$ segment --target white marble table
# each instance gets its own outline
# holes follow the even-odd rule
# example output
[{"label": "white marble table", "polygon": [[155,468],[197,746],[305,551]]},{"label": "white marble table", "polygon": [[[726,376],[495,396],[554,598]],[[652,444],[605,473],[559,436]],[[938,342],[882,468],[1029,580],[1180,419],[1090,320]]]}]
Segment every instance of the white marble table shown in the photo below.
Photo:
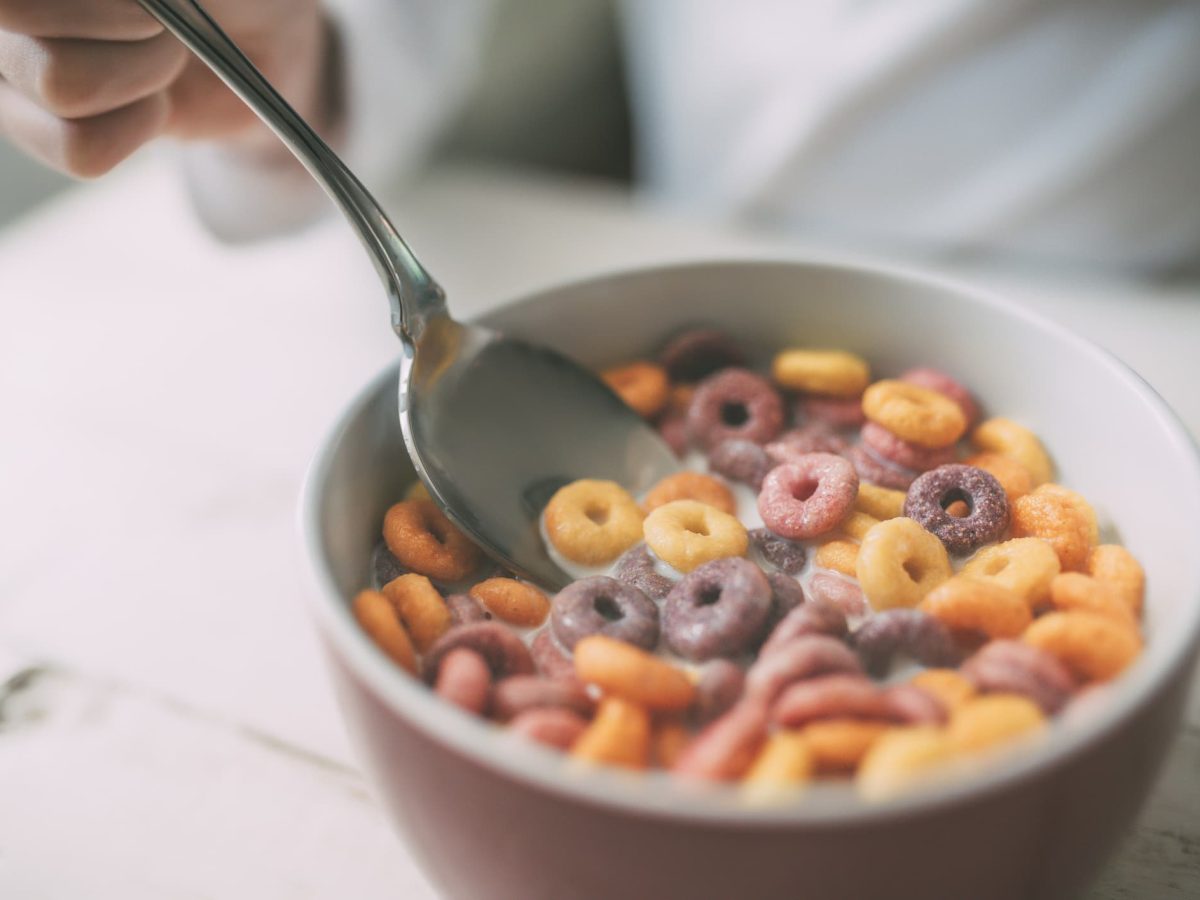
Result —
[{"label": "white marble table", "polygon": [[[300,599],[307,589],[294,522],[297,491],[309,456],[344,399],[395,353],[381,294],[350,235],[332,222],[291,239],[252,248],[219,247],[194,223],[167,166],[150,158],[64,198],[0,236],[0,797],[0,898],[188,899],[195,898],[425,898],[433,895],[373,806],[344,739]],[[667,218],[606,187],[459,169],[440,170],[393,203],[406,232],[464,315],[538,286],[619,266],[711,256],[792,255],[821,250]],[[1195,432],[1200,433],[1200,285],[1157,286],[976,268],[967,276],[1064,321],[1122,354],[1167,396]],[[1089,897],[1196,897],[1200,892],[1200,705],[1194,696],[1190,722],[1140,823]]]}]

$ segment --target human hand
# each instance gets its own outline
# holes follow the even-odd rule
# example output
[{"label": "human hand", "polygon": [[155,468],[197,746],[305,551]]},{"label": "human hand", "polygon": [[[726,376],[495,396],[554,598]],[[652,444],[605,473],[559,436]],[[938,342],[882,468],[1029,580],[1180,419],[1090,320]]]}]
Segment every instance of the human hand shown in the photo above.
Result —
[{"label": "human hand", "polygon": [[[45,164],[79,178],[102,175],[148,141],[164,133],[184,140],[213,140],[269,158],[284,151],[248,108],[158,23],[131,0],[0,0],[0,134]],[[298,111],[322,131],[336,124],[338,104],[329,30],[317,0],[206,0],[205,7]]]}]

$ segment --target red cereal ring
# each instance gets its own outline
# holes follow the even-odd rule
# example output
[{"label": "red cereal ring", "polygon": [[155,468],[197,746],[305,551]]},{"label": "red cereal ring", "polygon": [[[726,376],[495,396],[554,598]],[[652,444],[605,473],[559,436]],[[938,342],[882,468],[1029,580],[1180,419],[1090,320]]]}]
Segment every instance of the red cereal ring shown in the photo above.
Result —
[{"label": "red cereal ring", "polygon": [[849,633],[846,617],[843,611],[834,605],[824,602],[814,597],[813,600],[795,608],[785,615],[773,629],[759,651],[758,659],[761,660],[786,646],[795,639],[807,635],[823,635],[841,639]]},{"label": "red cereal ring", "polygon": [[494,686],[492,697],[492,713],[500,721],[511,720],[527,710],[538,708],[560,708],[572,711],[585,718],[591,716],[596,705],[583,683],[575,679],[554,680],[533,675],[515,675],[503,679]]},{"label": "red cereal ring", "polygon": [[889,463],[881,459],[868,448],[860,445],[850,448],[847,455],[862,481],[890,489],[906,491],[918,474],[912,470]]},{"label": "red cereal ring", "polygon": [[822,675],[841,673],[862,675],[862,667],[856,654],[840,641],[823,635],[807,635],[796,638],[776,648],[769,654],[759,657],[747,672],[745,690],[748,698],[771,704],[790,684]]},{"label": "red cereal ring", "polygon": [[745,682],[745,673],[740,666],[726,659],[717,658],[708,662],[701,667],[699,677],[696,683],[696,692],[690,712],[693,721],[698,725],[706,725],[723,715],[739,701],[743,694]]},{"label": "red cereal ring", "polygon": [[465,579],[478,568],[483,558],[482,553],[462,532],[458,530],[432,501],[418,499],[403,501],[392,506],[385,515],[383,534],[388,548],[403,566],[413,572],[441,582],[457,582]]},{"label": "red cereal ring", "polygon": [[858,489],[858,476],[849,461],[831,454],[813,453],[775,468],[766,477],[758,497],[757,507],[765,525],[778,535],[793,540],[802,540],[816,537],[835,529],[853,508]]},{"label": "red cereal ring", "polygon": [[832,674],[793,683],[785,689],[771,709],[771,719],[776,725],[788,728],[795,728],[823,718],[853,718],[901,721],[898,709],[889,701],[886,693],[862,674]]},{"label": "red cereal ring", "polygon": [[764,443],[775,437],[782,427],[784,415],[782,399],[771,383],[762,377],[748,370],[731,368],[723,370],[707,378],[698,385],[687,414],[688,433],[691,439],[707,450],[722,441],[735,438]]},{"label": "red cereal ring", "polygon": [[865,420],[860,395],[846,398],[821,395],[804,395],[798,399],[794,405],[794,413],[798,419],[822,423],[841,429],[851,429],[861,426]]},{"label": "red cereal ring", "polygon": [[812,453],[820,452],[844,455],[850,450],[850,444],[846,439],[832,430],[829,426],[821,422],[815,422],[783,433],[775,440],[766,445],[765,449],[771,462],[776,465],[792,461],[798,457]]},{"label": "red cereal ring", "polygon": [[743,352],[734,339],[725,332],[710,328],[695,328],[681,332],[667,342],[659,353],[659,362],[667,371],[672,380],[683,382],[695,382],[723,368],[743,366],[746,360]]},{"label": "red cereal ring", "polygon": [[487,663],[481,655],[468,647],[458,647],[446,653],[437,671],[434,692],[443,699],[475,715],[483,715],[488,708],[491,689],[491,673]]},{"label": "red cereal ring", "polygon": [[587,721],[578,714],[567,709],[543,707],[529,709],[513,718],[508,727],[511,732],[558,750],[567,751],[587,729]]},{"label": "red cereal ring", "polygon": [[535,667],[529,650],[517,635],[507,627],[495,622],[483,622],[458,626],[445,633],[429,650],[423,661],[423,674],[427,683],[435,684],[442,661],[452,650],[463,647],[473,650],[486,661],[494,679],[499,679],[518,674],[534,674]]},{"label": "red cereal ring", "polygon": [[922,472],[955,462],[957,453],[956,447],[952,445],[939,448],[929,448],[904,440],[877,423],[868,422],[862,426],[861,435],[862,443],[884,461],[918,472]]},{"label": "red cereal ring", "polygon": [[1053,715],[1065,707],[1078,686],[1069,669],[1050,653],[1018,640],[992,640],[962,664],[960,671],[980,692],[1018,694],[1030,699],[1049,715]]},{"label": "red cereal ring", "polygon": [[750,767],[766,739],[768,722],[766,708],[760,703],[742,701],[707,726],[682,752],[672,769],[673,774],[686,778],[722,781],[735,780],[741,777]]},{"label": "red cereal ring", "polygon": [[574,662],[568,653],[559,645],[550,628],[544,628],[532,641],[530,647],[531,656],[534,661],[537,672],[550,679],[558,680],[575,678]]},{"label": "red cereal ring", "polygon": [[892,685],[884,690],[885,698],[893,713],[899,720],[908,725],[940,725],[946,722],[949,713],[942,701],[932,693],[912,684],[903,683]]}]

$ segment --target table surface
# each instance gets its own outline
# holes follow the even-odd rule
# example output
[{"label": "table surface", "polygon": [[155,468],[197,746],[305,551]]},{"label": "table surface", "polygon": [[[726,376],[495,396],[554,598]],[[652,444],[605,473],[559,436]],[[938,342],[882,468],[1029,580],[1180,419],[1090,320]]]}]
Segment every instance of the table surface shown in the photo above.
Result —
[{"label": "table surface", "polygon": [[[307,583],[295,522],[297,492],[312,452],[346,398],[396,353],[381,294],[350,233],[333,220],[295,236],[252,247],[222,247],[196,224],[167,161],[152,156],[59,200],[0,235],[0,403],[6,426],[0,459],[0,896],[19,898],[361,898],[426,898],[434,895],[372,802],[346,742],[303,607]],[[461,167],[438,169],[390,201],[400,227],[449,291],[456,314],[468,315],[531,289],[617,267],[709,257],[838,255],[839,250],[674,218],[611,186]],[[1166,285],[962,264],[949,271],[1043,312],[1118,352],[1164,394],[1195,434],[1200,432],[1200,283]],[[1200,896],[1200,699],[1194,691],[1189,719],[1147,808],[1089,898]]]}]

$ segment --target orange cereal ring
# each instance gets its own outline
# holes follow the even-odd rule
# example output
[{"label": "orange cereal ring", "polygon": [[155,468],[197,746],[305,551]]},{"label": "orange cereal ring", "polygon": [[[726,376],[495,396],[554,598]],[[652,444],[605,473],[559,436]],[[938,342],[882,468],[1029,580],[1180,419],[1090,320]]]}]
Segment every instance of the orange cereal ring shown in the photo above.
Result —
[{"label": "orange cereal ring", "polygon": [[835,539],[824,542],[818,548],[814,557],[814,561],[817,566],[833,570],[850,577],[856,577],[856,567],[859,550],[859,545],[852,541]]},{"label": "orange cereal ring", "polygon": [[812,754],[802,732],[779,730],[769,737],[744,776],[744,782],[756,799],[770,799],[777,790],[796,786],[808,780],[813,772]]},{"label": "orange cereal ring", "polygon": [[1128,550],[1118,545],[1102,545],[1093,549],[1087,560],[1087,572],[1097,580],[1113,587],[1135,615],[1140,613],[1143,601],[1145,582],[1144,570],[1140,564]]},{"label": "orange cereal ring", "polygon": [[889,799],[930,780],[941,766],[952,758],[952,749],[943,729],[928,726],[889,729],[875,741],[860,763],[855,780],[856,790],[865,800],[879,801]]},{"label": "orange cereal ring", "polygon": [[658,767],[669,769],[673,767],[691,740],[691,732],[678,718],[664,718],[655,725],[652,737],[653,760]]},{"label": "orange cereal ring", "polygon": [[814,768],[820,772],[830,774],[845,774],[855,770],[871,747],[891,726],[884,722],[850,718],[832,718],[810,724],[802,730],[813,759]]},{"label": "orange cereal ring", "polygon": [[418,480],[410,484],[404,493],[403,500],[433,500],[425,484],[422,481]]},{"label": "orange cereal ring", "polygon": [[966,502],[962,500],[955,500],[946,507],[946,513],[950,516],[956,518],[963,518],[970,514],[970,508]]},{"label": "orange cereal ring", "polygon": [[879,523],[865,535],[858,551],[855,574],[867,598],[876,611],[900,606],[915,607],[928,593],[951,576],[953,572],[946,549],[942,542],[912,519],[901,517]]},{"label": "orange cereal ring", "polygon": [[906,497],[906,492],[891,489],[860,480],[854,508],[881,521],[903,516],[903,509]]},{"label": "orange cereal ring", "polygon": [[403,501],[392,506],[385,516],[383,534],[387,547],[404,567],[419,575],[450,583],[465,580],[480,564],[483,557],[481,551],[460,531],[453,525],[441,510],[430,500],[413,499]]},{"label": "orange cereal ring", "polygon": [[1039,538],[1030,537],[1014,539],[982,549],[963,566],[961,573],[964,577],[993,582],[1013,591],[1025,599],[1031,607],[1039,605],[1048,599],[1052,580],[1062,571],[1058,556],[1051,544]]},{"label": "orange cereal ring", "polygon": [[971,435],[972,445],[979,451],[991,452],[1012,458],[1023,465],[1030,475],[1034,486],[1050,481],[1054,473],[1053,466],[1041,442],[1033,432],[1011,420],[1003,418],[992,418],[978,425]]},{"label": "orange cereal ring", "polygon": [[1022,695],[997,693],[973,698],[952,711],[947,728],[947,735],[950,745],[957,753],[972,753],[983,751],[1041,731],[1045,726],[1046,720],[1040,706]]},{"label": "orange cereal ring", "polygon": [[594,719],[571,747],[570,755],[581,761],[641,769],[647,765],[650,747],[651,725],[649,714],[644,708],[623,698],[609,695],[601,700]]},{"label": "orange cereal ring", "polygon": [[868,363],[859,356],[844,351],[793,349],[778,353],[773,360],[772,375],[776,383],[790,390],[840,397],[856,397],[862,393],[869,383],[870,373]]},{"label": "orange cereal ring", "polygon": [[545,530],[554,548],[571,562],[595,566],[611,562],[641,539],[643,514],[637,503],[624,488],[612,481],[581,479],[564,486],[556,492],[545,508],[544,517]]},{"label": "orange cereal ring", "polygon": [[1004,489],[1010,503],[1018,497],[1030,492],[1034,488],[1033,478],[1028,469],[1018,459],[998,453],[985,451],[973,454],[965,460],[965,464],[984,470],[995,477]]},{"label": "orange cereal ring", "polygon": [[934,668],[919,672],[910,679],[910,683],[932,695],[941,702],[946,710],[953,711],[976,695],[977,691],[974,684],[954,669]]},{"label": "orange cereal ring", "polygon": [[1087,521],[1090,542],[1094,546],[1099,543],[1099,533],[1098,520],[1094,509],[1082,495],[1063,486],[1055,483],[1045,483],[1036,488],[1032,493],[1059,498],[1067,505],[1072,507],[1079,511]]},{"label": "orange cereal ring", "polygon": [[997,584],[957,576],[946,581],[931,591],[919,605],[919,609],[935,617],[954,633],[981,634],[990,639],[1017,637],[1023,633],[1033,618],[1028,604],[1014,592]]},{"label": "orange cereal ring", "polygon": [[956,442],[966,430],[967,422],[961,407],[943,394],[914,384],[896,380],[883,380],[870,385],[863,394],[863,409],[866,417],[902,439],[923,447],[934,448],[946,447]]},{"label": "orange cereal ring", "polygon": [[382,591],[395,610],[419,652],[425,653],[433,643],[449,629],[452,617],[446,602],[427,577],[415,574],[407,574],[395,578],[383,587]]},{"label": "orange cereal ring", "polygon": [[1081,573],[1071,572],[1058,575],[1051,584],[1050,601],[1054,608],[1061,611],[1076,609],[1112,616],[1124,624],[1135,629],[1139,626],[1136,617],[1116,588],[1093,577]]},{"label": "orange cereal ring", "polygon": [[668,476],[657,483],[648,493],[643,502],[643,507],[648,513],[661,506],[677,500],[694,500],[714,507],[726,513],[732,514],[736,513],[736,501],[732,492],[723,482],[711,476],[696,472],[685,471]]},{"label": "orange cereal ring", "polygon": [[838,531],[857,541],[861,541],[872,527],[880,523],[879,519],[867,513],[855,510],[850,513],[838,526]]},{"label": "orange cereal ring", "polygon": [[363,590],[353,600],[353,612],[358,623],[371,639],[386,655],[403,668],[415,675],[417,671],[416,657],[412,643],[392,604],[380,591]]},{"label": "orange cereal ring", "polygon": [[711,506],[692,500],[676,500],[659,507],[646,516],[643,531],[646,543],[657,556],[680,572],[687,573],[707,562],[723,558],[744,556],[749,546],[749,538],[745,528],[738,519]]},{"label": "orange cereal ring", "polygon": [[601,377],[620,397],[624,403],[644,418],[652,418],[665,407],[670,396],[670,384],[665,368],[649,362],[637,361],[624,365],[606,369],[601,372]]},{"label": "orange cereal ring", "polygon": [[1085,566],[1093,545],[1093,524],[1075,502],[1057,492],[1046,492],[1039,489],[1018,499],[1011,504],[1011,529],[1014,537],[1038,537],[1048,542],[1055,551],[1063,571],[1081,571]]},{"label": "orange cereal ring", "polygon": [[1109,680],[1122,672],[1141,652],[1141,640],[1135,631],[1112,617],[1082,610],[1073,610],[1064,612],[1053,612],[1042,616],[1033,622],[1022,637],[1024,641],[1055,656],[1083,682]]},{"label": "orange cereal ring", "polygon": [[648,709],[666,711],[681,711],[690,706],[695,697],[695,686],[683,671],[655,656],[630,644],[601,635],[592,635],[581,640],[574,646],[574,660],[577,677],[582,681],[598,685],[606,694],[619,696]]},{"label": "orange cereal ring", "polygon": [[544,621],[550,610],[550,601],[541,591],[532,585],[511,578],[495,577],[480,582],[470,588],[469,595],[502,621],[521,627],[531,627],[539,625]]}]

